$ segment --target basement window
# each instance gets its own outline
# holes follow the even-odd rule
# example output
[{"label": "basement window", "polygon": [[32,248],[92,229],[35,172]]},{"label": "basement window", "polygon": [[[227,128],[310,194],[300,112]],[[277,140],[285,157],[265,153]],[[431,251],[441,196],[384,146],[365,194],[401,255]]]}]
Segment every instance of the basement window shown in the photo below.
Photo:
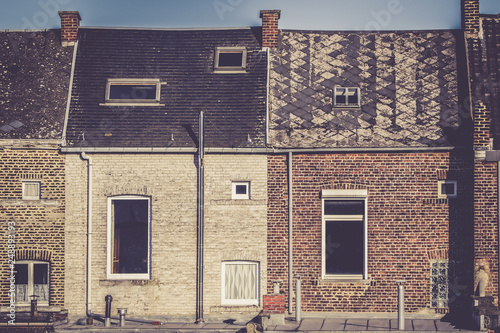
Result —
[{"label": "basement window", "polygon": [[442,181],[438,181],[438,198],[456,198],[457,196],[457,181],[449,180],[440,180]]},{"label": "basement window", "polygon": [[40,200],[40,192],[41,182],[39,181],[35,181],[31,180],[27,181],[23,180],[22,183],[22,199],[25,200]]},{"label": "basement window", "polygon": [[245,182],[237,181],[239,182],[234,181],[233,183],[232,181],[232,199],[250,199],[250,182],[246,181]]},{"label": "basement window", "polygon": [[355,87],[334,87],[334,107],[360,107],[360,89]]},{"label": "basement window", "polygon": [[146,197],[132,196],[120,196],[108,198],[108,264],[107,275],[109,279],[150,279],[150,263],[150,199]]},{"label": "basement window", "polygon": [[16,261],[16,264],[14,265],[16,293],[15,300],[16,298],[16,305],[26,305],[30,304],[32,294],[37,296],[38,305],[49,305],[49,262],[31,261]]},{"label": "basement window", "polygon": [[106,104],[114,103],[123,104],[132,104],[139,103],[147,105],[151,103],[156,104],[160,102],[160,90],[161,84],[159,79],[107,79],[106,94],[105,98]]},{"label": "basement window", "polygon": [[215,52],[215,57],[214,72],[244,72],[246,69],[246,63],[247,53],[246,48],[242,47],[218,47]]},{"label": "basement window", "polygon": [[259,301],[259,263],[250,261],[227,261],[222,263],[222,305],[258,305]]}]

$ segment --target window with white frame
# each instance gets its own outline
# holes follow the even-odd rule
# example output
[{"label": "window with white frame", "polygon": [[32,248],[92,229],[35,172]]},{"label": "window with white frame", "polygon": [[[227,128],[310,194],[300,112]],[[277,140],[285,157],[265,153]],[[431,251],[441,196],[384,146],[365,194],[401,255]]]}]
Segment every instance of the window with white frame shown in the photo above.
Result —
[{"label": "window with white frame", "polygon": [[222,72],[233,71],[237,71],[241,72],[246,70],[246,64],[247,52],[245,47],[217,47],[215,53],[215,57],[214,70]]},{"label": "window with white frame", "polygon": [[250,182],[248,181],[233,181],[232,184],[232,199],[250,199]]},{"label": "window with white frame", "polygon": [[438,182],[438,198],[456,198],[457,196],[457,181],[449,180],[441,180],[439,181]]},{"label": "window with white frame", "polygon": [[23,200],[40,200],[40,191],[41,183],[40,181],[32,180],[23,180],[22,183],[22,196]]},{"label": "window with white frame", "polygon": [[259,301],[259,263],[250,261],[227,261],[222,263],[222,305],[258,305]]},{"label": "window with white frame", "polygon": [[334,87],[334,107],[360,107],[360,89],[356,87]]},{"label": "window with white frame", "polygon": [[107,276],[111,279],[150,279],[150,223],[151,219],[150,214],[150,198],[137,196],[119,196],[108,198],[108,261]]},{"label": "window with white frame", "polygon": [[40,261],[16,261],[15,268],[15,279],[16,293],[15,297],[17,305],[25,305],[30,304],[32,294],[37,296],[38,305],[49,305],[49,263]]},{"label": "window with white frame", "polygon": [[161,83],[159,79],[108,79],[106,87],[106,103],[125,103],[123,104],[132,103],[158,103],[160,100],[160,91]]},{"label": "window with white frame", "polygon": [[366,204],[367,190],[322,190],[322,272],[323,278],[365,279],[367,266],[367,241]]}]

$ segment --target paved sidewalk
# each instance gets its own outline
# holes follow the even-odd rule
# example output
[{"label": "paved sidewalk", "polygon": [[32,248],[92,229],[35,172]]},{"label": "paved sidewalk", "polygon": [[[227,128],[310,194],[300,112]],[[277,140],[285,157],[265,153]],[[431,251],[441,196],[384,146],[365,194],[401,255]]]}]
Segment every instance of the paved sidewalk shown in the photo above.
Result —
[{"label": "paved sidewalk", "polygon": [[[267,330],[271,333],[286,332],[284,333],[295,332],[304,333],[347,332],[352,333],[369,331],[370,333],[394,331],[401,332],[477,332],[474,330],[459,328],[450,323],[442,321],[438,319],[407,319],[405,322],[405,330],[399,331],[397,319],[371,319],[349,318],[345,319],[339,318],[305,318],[299,323],[294,320],[286,320],[284,325],[270,325]],[[76,324],[59,326],[55,328],[56,332],[63,333],[88,332],[153,332],[190,333],[194,332],[203,333],[214,333],[218,332],[223,333],[241,333],[246,332],[246,323],[204,323],[200,324],[188,323],[164,323],[161,325],[155,325],[139,323],[127,322],[125,327],[120,327],[113,325],[110,327],[104,327],[101,322],[93,326],[77,325]]]}]

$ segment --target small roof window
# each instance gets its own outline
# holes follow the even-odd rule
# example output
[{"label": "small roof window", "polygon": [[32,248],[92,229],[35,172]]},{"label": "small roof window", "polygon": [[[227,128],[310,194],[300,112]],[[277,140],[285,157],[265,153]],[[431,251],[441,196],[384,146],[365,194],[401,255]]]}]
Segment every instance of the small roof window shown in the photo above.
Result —
[{"label": "small roof window", "polygon": [[160,80],[156,79],[108,79],[106,87],[106,103],[158,103],[160,100],[160,86],[161,88]]},{"label": "small roof window", "polygon": [[242,47],[217,47],[215,54],[215,59],[214,70],[217,72],[244,72],[246,69],[246,59],[247,55],[246,48]]},{"label": "small roof window", "polygon": [[334,87],[334,107],[360,107],[360,89],[356,87]]}]

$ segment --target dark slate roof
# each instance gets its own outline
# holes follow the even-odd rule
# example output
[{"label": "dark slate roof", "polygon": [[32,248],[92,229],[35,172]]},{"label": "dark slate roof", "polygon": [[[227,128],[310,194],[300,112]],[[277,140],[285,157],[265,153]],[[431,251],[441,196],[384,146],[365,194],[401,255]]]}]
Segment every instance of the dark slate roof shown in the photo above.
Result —
[{"label": "dark slate roof", "polygon": [[61,46],[59,30],[50,30],[48,31],[16,32],[0,32],[0,139],[57,139],[62,137],[63,126],[67,100],[73,48]]},{"label": "dark slate roof", "polygon": [[[345,32],[293,31],[285,30],[280,32],[278,48],[273,49],[271,59],[270,104],[271,111],[270,134],[271,144],[276,147],[436,147],[462,144],[459,138],[467,138],[460,132],[462,121],[459,109],[459,96],[466,78],[459,73],[465,66],[457,64],[457,55],[464,52],[459,43],[459,31],[387,32]],[[333,92],[335,86],[360,88],[361,98],[361,108],[332,108]]]},{"label": "dark slate roof", "polygon": [[477,55],[483,62],[480,70],[482,82],[481,83],[481,88],[473,92],[474,96],[483,100],[487,109],[492,111],[493,129],[494,145],[494,149],[500,150],[500,14],[496,15],[484,15],[482,21],[484,43],[482,43],[483,48],[482,53]]},{"label": "dark slate roof", "polygon": [[[200,111],[205,111],[205,147],[256,147],[265,145],[267,58],[258,40],[260,29],[165,30],[159,29],[118,29],[80,28],[79,41],[67,134],[67,146],[79,147],[195,147],[198,134],[198,119]],[[161,106],[119,106],[99,105],[105,102],[105,87],[108,78],[136,78],[159,79],[167,84],[161,85]],[[235,74],[213,73],[215,48],[221,46],[245,46],[247,50],[247,72]]]}]

